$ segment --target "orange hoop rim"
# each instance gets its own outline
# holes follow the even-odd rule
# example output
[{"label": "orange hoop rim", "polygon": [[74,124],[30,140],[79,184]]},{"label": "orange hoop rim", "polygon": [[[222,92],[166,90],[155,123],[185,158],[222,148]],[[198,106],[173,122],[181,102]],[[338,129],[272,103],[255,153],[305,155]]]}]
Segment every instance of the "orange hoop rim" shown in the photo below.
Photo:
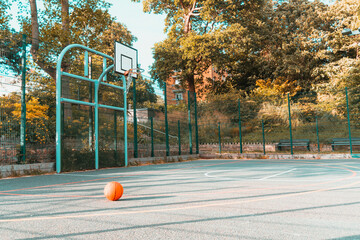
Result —
[{"label": "orange hoop rim", "polygon": [[130,75],[132,74],[141,75],[145,70],[141,68],[137,67],[138,68],[133,68],[128,70],[124,72],[124,76],[128,76],[130,73]]}]

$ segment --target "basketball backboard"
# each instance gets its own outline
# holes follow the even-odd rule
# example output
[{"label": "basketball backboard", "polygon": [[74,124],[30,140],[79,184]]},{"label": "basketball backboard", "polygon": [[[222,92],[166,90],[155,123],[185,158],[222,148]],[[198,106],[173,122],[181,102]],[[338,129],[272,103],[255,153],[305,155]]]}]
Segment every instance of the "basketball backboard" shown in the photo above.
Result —
[{"label": "basketball backboard", "polygon": [[[114,60],[115,68],[115,72],[120,74],[124,74],[127,70],[134,69],[138,67],[138,54],[137,49],[131,47],[121,43],[117,42],[115,42],[115,51],[114,49],[115,55]],[[136,78],[139,76],[136,74],[132,74],[132,77]]]}]

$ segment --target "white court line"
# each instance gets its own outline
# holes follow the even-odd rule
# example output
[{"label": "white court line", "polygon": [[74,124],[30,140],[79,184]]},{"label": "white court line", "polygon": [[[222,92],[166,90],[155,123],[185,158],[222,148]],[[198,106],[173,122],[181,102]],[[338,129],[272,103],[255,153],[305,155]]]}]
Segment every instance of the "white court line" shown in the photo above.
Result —
[{"label": "white court line", "polygon": [[130,175],[141,175],[144,173],[142,172],[137,172],[139,173],[131,172],[122,172],[124,173],[119,172],[118,173],[114,173],[96,174],[97,173],[91,174],[85,174],[67,173],[57,175],[59,176],[73,176],[90,177],[94,177],[98,178],[105,177],[105,178],[110,176],[113,177],[121,177]]},{"label": "white court line", "polygon": [[263,180],[274,177],[287,173],[292,171],[296,170],[296,168],[292,168],[294,169],[291,169],[287,171],[286,171],[276,174],[269,176],[259,179],[259,180]]},{"label": "white court line", "polygon": [[236,171],[233,169],[231,170],[219,170],[207,172],[203,175],[207,176],[205,177],[216,178],[230,180],[237,180],[234,178],[229,178],[218,176],[213,176],[209,175],[209,174],[217,172],[221,172],[232,171]]}]

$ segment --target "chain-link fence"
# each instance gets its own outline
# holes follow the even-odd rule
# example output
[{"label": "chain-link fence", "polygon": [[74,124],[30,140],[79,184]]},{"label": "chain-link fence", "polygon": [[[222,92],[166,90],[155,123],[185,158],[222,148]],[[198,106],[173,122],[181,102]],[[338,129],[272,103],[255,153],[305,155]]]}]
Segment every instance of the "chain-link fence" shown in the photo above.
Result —
[{"label": "chain-link fence", "polygon": [[[154,82],[148,77],[142,76],[133,82],[128,95],[127,127],[128,137],[128,158],[153,157],[163,157],[201,153],[216,153],[220,152],[241,153],[256,152],[269,154],[274,153],[332,153],[337,152],[356,153],[360,152],[359,95],[356,87],[340,89],[329,98],[322,98],[315,92],[298,92],[292,95],[282,95],[272,99],[261,99],[250,94],[226,95],[199,100],[195,93],[189,92],[170,82],[161,86],[162,96],[157,98],[154,89]],[[0,164],[27,163],[55,161],[55,128],[56,122],[55,105],[55,80],[41,71],[33,61],[29,53],[30,41],[26,42],[21,36],[13,36],[17,39],[2,40],[0,75]],[[62,120],[62,164],[64,170],[93,169],[95,156],[94,147],[95,136],[94,107],[73,103],[63,103]],[[99,114],[99,167],[123,166],[124,162],[125,123],[123,113],[113,109],[100,109]],[[95,80],[103,71],[103,60],[91,54],[87,55],[74,50],[65,61],[69,74],[84,74]],[[63,78],[62,91],[63,97],[79,101],[95,102],[94,84],[68,76]],[[99,90],[99,104],[121,107],[124,103],[122,90],[101,86]],[[107,76],[107,82],[122,87],[122,79],[110,72]],[[88,70],[84,66],[84,60],[88,63]],[[23,71],[24,61],[28,65]],[[49,44],[40,43],[45,46]]]}]

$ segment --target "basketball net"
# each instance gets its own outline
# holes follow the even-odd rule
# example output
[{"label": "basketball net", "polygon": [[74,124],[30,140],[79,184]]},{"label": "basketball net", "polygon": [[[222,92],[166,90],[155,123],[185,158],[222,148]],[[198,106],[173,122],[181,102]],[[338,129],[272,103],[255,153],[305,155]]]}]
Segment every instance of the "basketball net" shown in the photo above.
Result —
[{"label": "basketball net", "polygon": [[124,75],[126,78],[127,79],[126,84],[126,94],[128,94],[131,82],[132,82],[134,75],[136,76],[137,74],[137,76],[141,75],[141,73],[145,70],[143,69],[142,69],[138,67],[136,68],[130,69],[124,73]]}]

